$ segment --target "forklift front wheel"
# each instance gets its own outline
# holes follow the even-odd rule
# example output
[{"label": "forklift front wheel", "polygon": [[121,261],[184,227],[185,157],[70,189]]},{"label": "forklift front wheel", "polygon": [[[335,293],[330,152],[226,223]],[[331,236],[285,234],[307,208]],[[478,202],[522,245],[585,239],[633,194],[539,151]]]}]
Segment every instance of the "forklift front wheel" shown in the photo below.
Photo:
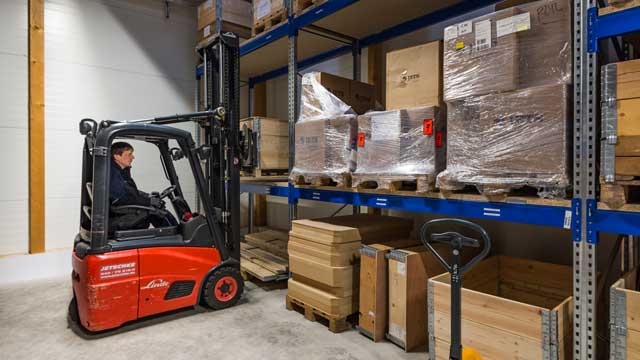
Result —
[{"label": "forklift front wheel", "polygon": [[223,267],[212,272],[206,280],[203,297],[207,305],[213,309],[218,310],[233,306],[237,303],[243,293],[244,283],[239,270],[232,267]]}]

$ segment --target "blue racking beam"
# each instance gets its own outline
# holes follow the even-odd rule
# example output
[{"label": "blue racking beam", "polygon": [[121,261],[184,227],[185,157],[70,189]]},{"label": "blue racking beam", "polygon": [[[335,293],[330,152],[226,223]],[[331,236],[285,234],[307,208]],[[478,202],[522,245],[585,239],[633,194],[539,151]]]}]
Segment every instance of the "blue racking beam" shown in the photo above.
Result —
[{"label": "blue racking beam", "polygon": [[241,182],[240,187],[240,193],[252,193],[284,197],[289,197],[289,186],[281,186],[263,183]]},{"label": "blue racking beam", "polygon": [[312,200],[398,210],[459,216],[472,218],[496,220],[537,225],[557,227],[570,229],[573,216],[572,209],[568,207],[523,204],[503,202],[489,202],[431,198],[357,192],[290,187],[289,204],[295,204],[300,199]]},{"label": "blue racking beam", "polygon": [[598,16],[598,7],[593,7],[588,10],[588,52],[599,52],[598,44],[599,40],[611,37],[623,35],[635,31],[640,31],[640,7],[635,7],[600,16]]}]

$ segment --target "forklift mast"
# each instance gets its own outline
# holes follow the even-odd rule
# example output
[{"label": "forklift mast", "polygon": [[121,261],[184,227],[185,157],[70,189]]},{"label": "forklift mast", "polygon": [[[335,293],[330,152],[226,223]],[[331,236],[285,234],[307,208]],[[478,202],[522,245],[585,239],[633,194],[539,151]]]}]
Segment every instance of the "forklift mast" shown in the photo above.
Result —
[{"label": "forklift mast", "polygon": [[239,40],[236,34],[230,33],[221,33],[197,49],[203,61],[204,69],[204,111],[223,108],[225,112],[222,123],[201,124],[204,128],[204,144],[211,146],[211,156],[205,165],[205,173],[214,207],[219,209],[224,231],[225,242],[230,256],[239,261],[240,257],[240,171],[241,163],[239,113]]}]

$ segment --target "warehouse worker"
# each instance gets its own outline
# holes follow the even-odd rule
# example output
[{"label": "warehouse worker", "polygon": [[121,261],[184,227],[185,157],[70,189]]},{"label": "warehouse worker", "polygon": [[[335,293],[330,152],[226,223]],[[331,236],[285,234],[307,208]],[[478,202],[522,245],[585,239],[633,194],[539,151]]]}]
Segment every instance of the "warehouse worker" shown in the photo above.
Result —
[{"label": "warehouse worker", "polygon": [[[137,205],[162,209],[164,208],[164,201],[157,195],[150,195],[142,191],[138,190],[137,186],[131,175],[131,164],[135,158],[133,146],[126,142],[114,142],[111,147],[112,158],[110,176],[110,202],[112,206]],[[169,213],[164,217],[154,214],[148,214],[141,216],[133,210],[130,214],[114,214],[113,221],[109,222],[113,230],[146,229],[151,224],[156,228],[164,226],[178,225],[176,219]]]}]

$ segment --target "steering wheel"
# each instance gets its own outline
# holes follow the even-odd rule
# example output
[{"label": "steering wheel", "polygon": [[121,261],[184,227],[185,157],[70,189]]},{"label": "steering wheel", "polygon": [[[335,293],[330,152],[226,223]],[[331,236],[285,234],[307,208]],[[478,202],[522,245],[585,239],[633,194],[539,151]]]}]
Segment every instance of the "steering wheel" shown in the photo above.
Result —
[{"label": "steering wheel", "polygon": [[171,185],[162,191],[159,195],[160,199],[162,199],[168,196],[173,193],[176,188],[176,185]]},{"label": "steering wheel", "polygon": [[478,233],[484,241],[484,249],[470,261],[460,268],[458,272],[462,275],[484,258],[490,252],[491,244],[491,240],[487,232],[477,224],[461,219],[444,218],[442,219],[435,219],[427,222],[421,227],[420,236],[421,241],[434,255],[449,273],[453,272],[453,266],[446,261],[433,247],[432,243],[436,242],[448,244],[454,253],[457,251],[459,253],[462,248],[466,246],[473,247],[480,247],[480,242],[476,239],[468,237],[452,231],[441,233],[430,233],[429,230],[437,225],[458,225],[473,230]]}]

